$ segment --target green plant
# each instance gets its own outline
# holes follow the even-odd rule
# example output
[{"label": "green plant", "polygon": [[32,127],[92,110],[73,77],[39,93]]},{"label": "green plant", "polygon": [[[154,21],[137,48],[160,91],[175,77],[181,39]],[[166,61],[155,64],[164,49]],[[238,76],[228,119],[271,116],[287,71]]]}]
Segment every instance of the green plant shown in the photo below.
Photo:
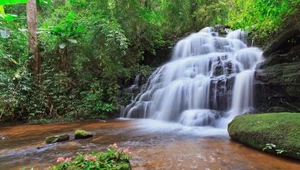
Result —
[{"label": "green plant", "polygon": [[276,145],[271,143],[267,143],[263,149],[261,150],[263,151],[267,150],[271,150],[277,147],[276,146]]},{"label": "green plant", "polygon": [[118,148],[117,144],[113,144],[108,147],[107,152],[99,152],[101,153],[94,152],[91,154],[80,154],[80,153],[75,157],[71,158],[58,157],[57,161],[59,164],[50,168],[50,170],[93,170],[91,169],[98,170],[131,170],[131,166],[129,161],[131,158],[130,153],[127,148],[123,150],[119,148]]},{"label": "green plant", "polygon": [[287,151],[283,149],[276,149],[276,153],[278,154],[282,154],[283,153]]},{"label": "green plant", "polygon": [[299,5],[299,1],[281,0],[250,0],[246,1],[242,0],[231,0],[227,3],[230,4],[231,8],[229,8],[229,25],[233,27],[234,29],[239,28],[245,29],[247,31],[254,31],[254,38],[261,38],[268,37],[271,33],[271,35],[277,32],[281,28],[282,28],[289,23],[297,23],[297,16],[300,12],[298,7]]}]

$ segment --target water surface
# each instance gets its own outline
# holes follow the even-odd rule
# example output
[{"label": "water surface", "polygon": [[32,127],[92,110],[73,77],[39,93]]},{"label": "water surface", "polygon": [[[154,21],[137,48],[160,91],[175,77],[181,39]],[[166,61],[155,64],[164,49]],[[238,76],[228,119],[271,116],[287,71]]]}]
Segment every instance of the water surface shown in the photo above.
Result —
[{"label": "water surface", "polygon": [[[0,134],[7,138],[0,141],[0,169],[10,170],[11,169],[21,169],[25,167],[33,167],[36,169],[47,169],[50,165],[55,164],[57,157],[74,155],[78,152],[86,153],[93,151],[104,151],[110,144],[115,143],[124,148],[130,148],[133,157],[131,161],[133,169],[140,170],[164,169],[181,170],[197,169],[210,170],[248,170],[252,169],[265,170],[287,170],[300,169],[300,163],[295,161],[288,160],[259,152],[232,141],[228,136],[226,130],[208,127],[188,127],[177,124],[148,120],[114,120],[106,122],[92,122],[72,123],[41,125],[24,125],[0,127]],[[45,145],[44,140],[47,136],[63,133],[67,133],[71,135],[77,129],[83,129],[92,131],[95,135],[93,138],[82,140],[74,140],[72,135],[70,141],[49,145]],[[41,149],[36,149],[41,146],[45,146]]]}]

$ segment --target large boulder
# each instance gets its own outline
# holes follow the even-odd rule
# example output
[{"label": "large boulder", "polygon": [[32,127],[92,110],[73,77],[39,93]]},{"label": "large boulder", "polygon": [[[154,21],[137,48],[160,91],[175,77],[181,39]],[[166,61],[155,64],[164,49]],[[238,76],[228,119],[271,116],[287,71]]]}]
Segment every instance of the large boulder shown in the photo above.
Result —
[{"label": "large boulder", "polygon": [[48,144],[59,142],[65,141],[69,140],[70,136],[67,134],[62,134],[60,135],[50,136],[45,139],[45,143]]},{"label": "large boulder", "polygon": [[293,158],[300,159],[300,133],[299,129],[300,125],[300,114],[294,113],[274,113],[272,114],[262,114],[242,115],[235,118],[230,122],[228,126],[228,130],[230,137],[234,140],[247,145],[258,150],[272,153]]},{"label": "large boulder", "polygon": [[272,54],[272,53],[276,53],[277,51],[288,50],[295,45],[300,43],[299,41],[300,39],[300,30],[297,26],[292,28],[291,28],[287,30],[280,35],[276,38],[274,40],[272,43],[271,42],[264,51],[263,54],[264,56],[268,56]]},{"label": "large boulder", "polygon": [[300,111],[300,30],[297,28],[293,28],[288,30],[277,38],[265,49],[263,54],[266,58],[266,60],[258,66],[255,73],[255,77],[257,81],[255,88],[256,92],[256,96],[255,107],[259,110],[263,112],[282,111]]},{"label": "large boulder", "polygon": [[74,134],[75,139],[84,139],[88,138],[93,137],[92,133],[84,130],[76,130]]}]

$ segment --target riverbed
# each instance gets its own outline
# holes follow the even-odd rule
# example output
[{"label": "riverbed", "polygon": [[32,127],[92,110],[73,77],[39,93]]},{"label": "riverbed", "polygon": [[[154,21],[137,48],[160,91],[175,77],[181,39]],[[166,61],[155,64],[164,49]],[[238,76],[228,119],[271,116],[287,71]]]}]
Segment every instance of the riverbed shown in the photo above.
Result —
[{"label": "riverbed", "polygon": [[[42,169],[46,169],[50,166],[55,164],[58,157],[67,157],[76,155],[76,153],[86,153],[94,151],[105,151],[110,144],[117,143],[120,148],[128,148],[132,153],[131,163],[134,170],[151,170],[155,169],[168,170],[187,170],[191,169],[204,170],[274,170],[296,170],[300,169],[300,162],[286,159],[257,151],[230,140],[226,130],[209,127],[189,127],[174,123],[169,123],[150,120],[132,120],[117,119],[104,122],[89,122],[35,125],[19,125],[0,127],[0,134],[4,136],[5,140],[0,140],[0,169],[11,170],[26,168]],[[65,133],[71,135],[70,141],[47,145],[43,142],[47,136]],[[94,134],[94,137],[87,139],[74,140],[73,132],[78,129],[82,129],[90,131]]]}]

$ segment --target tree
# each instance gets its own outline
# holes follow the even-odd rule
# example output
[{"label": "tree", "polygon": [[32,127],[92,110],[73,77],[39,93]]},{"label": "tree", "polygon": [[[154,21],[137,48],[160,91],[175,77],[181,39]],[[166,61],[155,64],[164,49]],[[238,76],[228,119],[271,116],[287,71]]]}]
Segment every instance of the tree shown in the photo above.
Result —
[{"label": "tree", "polygon": [[26,6],[27,17],[27,21],[29,36],[29,46],[30,52],[33,57],[34,62],[33,65],[32,70],[34,74],[39,75],[41,72],[41,63],[42,65],[41,57],[39,54],[38,47],[38,43],[37,24],[37,9],[36,0],[29,0]]}]

